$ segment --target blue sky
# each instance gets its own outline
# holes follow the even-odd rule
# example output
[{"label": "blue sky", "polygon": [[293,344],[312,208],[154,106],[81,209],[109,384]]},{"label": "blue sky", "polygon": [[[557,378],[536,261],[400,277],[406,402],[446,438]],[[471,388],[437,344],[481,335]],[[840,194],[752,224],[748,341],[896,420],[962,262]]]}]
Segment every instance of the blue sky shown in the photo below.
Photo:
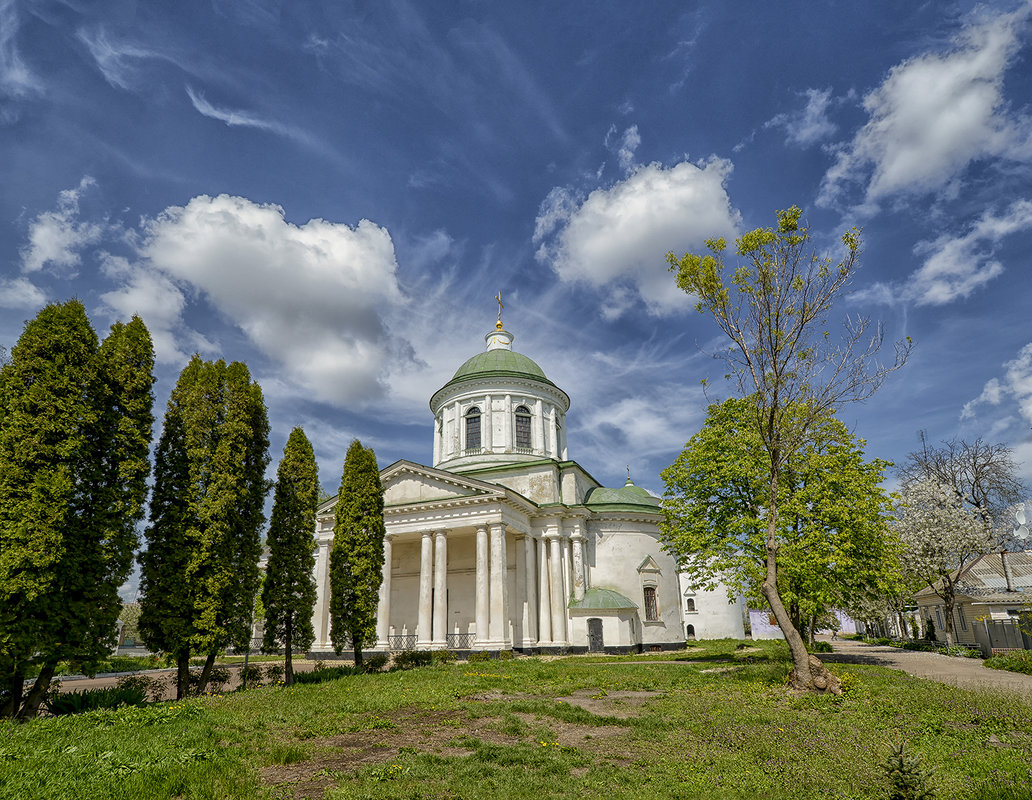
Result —
[{"label": "blue sky", "polygon": [[933,441],[956,436],[1008,443],[1032,478],[1032,283],[1027,262],[1032,245],[1032,7],[1027,3],[535,3],[267,2],[251,0],[163,3],[0,0],[0,343],[9,347],[43,304],[78,296],[100,329],[138,312],[154,334],[158,355],[158,416],[181,367],[192,353],[245,361],[265,391],[273,432],[273,469],[292,426],[302,424],[315,444],[324,486],[334,489],[352,436],[374,447],[382,466],[402,457],[427,464],[433,455],[429,398],[466,358],[481,350],[501,291],[515,349],[534,358],[571,397],[569,454],[606,485],[621,485],[627,465],[638,482],[659,493],[659,475],[705,418],[701,379],[718,380],[725,370],[706,354],[722,344],[715,326],[674,286],[663,256],[702,248],[704,239],[773,223],[775,209],[800,205],[819,241],[831,244],[851,224],[864,227],[864,266],[835,311],[882,320],[888,340],[909,336],[917,343],[912,358],[869,402],[840,412],[876,457],[901,460],[924,429]]}]

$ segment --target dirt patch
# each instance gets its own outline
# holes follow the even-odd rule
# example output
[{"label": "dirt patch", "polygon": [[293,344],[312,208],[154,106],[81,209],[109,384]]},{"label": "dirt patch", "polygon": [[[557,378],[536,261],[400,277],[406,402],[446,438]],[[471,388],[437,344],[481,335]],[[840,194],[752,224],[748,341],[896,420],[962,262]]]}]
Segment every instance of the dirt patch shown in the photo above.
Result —
[{"label": "dirt patch", "polygon": [[651,699],[661,696],[660,692],[642,691],[621,691],[607,692],[597,689],[584,689],[575,692],[569,696],[556,698],[557,702],[564,702],[581,708],[595,715],[622,718],[637,716],[641,708]]},{"label": "dirt patch", "polygon": [[[273,789],[273,797],[318,800],[356,771],[373,765],[394,763],[404,753],[432,753],[447,757],[472,756],[475,751],[465,743],[470,739],[505,745],[545,741],[592,752],[602,753],[614,763],[625,764],[634,758],[634,754],[613,751],[608,740],[627,732],[624,726],[597,726],[569,723],[547,715],[526,713],[506,714],[502,716],[472,716],[461,710],[440,711],[408,706],[388,715],[356,717],[351,730],[332,736],[308,740],[302,744],[311,754],[306,760],[269,766],[259,770],[262,782]],[[597,699],[586,690],[560,700],[608,716],[631,716],[656,692],[615,692]],[[512,695],[485,693],[484,700],[512,699]]]}]

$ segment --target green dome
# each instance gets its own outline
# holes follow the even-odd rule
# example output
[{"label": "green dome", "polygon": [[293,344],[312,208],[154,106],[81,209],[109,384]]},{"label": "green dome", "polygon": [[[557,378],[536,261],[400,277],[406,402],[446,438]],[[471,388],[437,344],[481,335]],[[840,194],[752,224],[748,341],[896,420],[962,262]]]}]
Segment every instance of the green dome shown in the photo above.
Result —
[{"label": "green dome", "polygon": [[601,487],[591,490],[585,500],[585,504],[589,506],[608,505],[627,505],[646,506],[657,510],[661,504],[661,500],[653,496],[645,489],[634,484],[629,480],[622,488],[607,488]]},{"label": "green dome", "polygon": [[578,601],[572,600],[567,607],[571,608],[601,610],[621,610],[638,609],[637,605],[625,596],[613,590],[598,588],[592,588],[585,591],[583,599]]},{"label": "green dome", "polygon": [[472,379],[485,375],[496,376],[502,373],[507,375],[528,377],[551,384],[540,367],[532,359],[511,350],[499,348],[480,353],[467,360],[455,373],[449,384]]}]

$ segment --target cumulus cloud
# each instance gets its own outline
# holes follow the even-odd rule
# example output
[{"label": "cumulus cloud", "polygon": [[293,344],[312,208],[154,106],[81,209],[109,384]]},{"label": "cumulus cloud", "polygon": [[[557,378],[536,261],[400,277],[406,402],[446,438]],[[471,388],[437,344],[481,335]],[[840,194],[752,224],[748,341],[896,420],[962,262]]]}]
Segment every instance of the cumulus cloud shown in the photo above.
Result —
[{"label": "cumulus cloud", "polygon": [[287,222],[279,206],[256,204],[244,198],[223,195],[218,197],[198,196],[182,207],[172,207],[145,225],[139,248],[147,270],[104,301],[126,313],[145,302],[151,289],[171,305],[164,320],[171,328],[174,308],[183,298],[176,285],[186,285],[203,294],[220,313],[237,325],[262,352],[282,365],[287,374],[320,400],[338,405],[368,401],[382,396],[385,364],[399,357],[399,348],[389,338],[383,316],[405,302],[397,284],[394,248],[389,232],[365,219],[353,227],[317,219],[300,226]]},{"label": "cumulus cloud", "polygon": [[857,299],[879,302],[912,301],[919,305],[941,305],[966,297],[1003,272],[1003,265],[993,257],[994,249],[1006,236],[1032,228],[1032,202],[1020,199],[1000,214],[988,210],[973,224],[968,232],[959,236],[943,235],[932,241],[919,243],[914,247],[917,254],[926,256],[923,265],[904,282],[896,285],[879,283],[853,296]]},{"label": "cumulus cloud", "polygon": [[627,178],[606,189],[597,189],[584,198],[567,188],[554,188],[543,202],[536,221],[535,242],[539,244],[537,259],[550,264],[563,281],[586,283],[609,292],[606,314],[619,317],[639,297],[653,315],[664,315],[687,306],[685,294],[677,288],[667,270],[666,253],[701,248],[708,237],[733,236],[740,225],[740,214],[731,207],[724,183],[732,168],[730,161],[714,158],[695,164],[685,161],[668,168],[656,163],[638,167]]},{"label": "cumulus cloud", "polygon": [[48,266],[71,269],[79,265],[81,250],[100,241],[106,230],[105,224],[82,221],[78,219],[80,198],[87,189],[94,185],[94,180],[88,176],[83,178],[77,188],[62,191],[59,196],[57,209],[39,214],[31,223],[29,229],[29,243],[22,251],[22,271],[28,273],[37,272]]},{"label": "cumulus cloud", "polygon": [[763,127],[784,129],[788,143],[802,147],[806,147],[828,138],[836,132],[837,126],[828,119],[828,111],[831,101],[831,88],[821,90],[812,88],[805,91],[807,101],[806,106],[798,112],[778,114],[766,123]]},{"label": "cumulus cloud", "polygon": [[982,406],[999,406],[1006,400],[1011,400],[1017,403],[1021,415],[1028,423],[1032,423],[1032,343],[1023,346],[1016,358],[1004,364],[1004,374],[1002,378],[994,378],[986,383],[981,394],[963,407],[961,419],[969,419],[975,417],[978,408]]},{"label": "cumulus cloud", "polygon": [[1030,10],[1026,4],[1020,11],[979,16],[955,38],[952,49],[944,53],[930,53],[910,59],[892,68],[884,82],[864,97],[863,105],[870,117],[848,145],[842,148],[823,181],[818,201],[822,205],[833,205],[848,183],[866,184],[866,199],[869,204],[899,193],[919,194],[946,188],[972,162],[992,156],[1028,160],[1030,121],[1010,114],[1002,94],[1004,74],[1014,62]]},{"label": "cumulus cloud", "polygon": [[23,276],[9,279],[0,279],[0,307],[9,308],[26,308],[30,309],[37,308],[44,304],[47,298],[44,292]]}]

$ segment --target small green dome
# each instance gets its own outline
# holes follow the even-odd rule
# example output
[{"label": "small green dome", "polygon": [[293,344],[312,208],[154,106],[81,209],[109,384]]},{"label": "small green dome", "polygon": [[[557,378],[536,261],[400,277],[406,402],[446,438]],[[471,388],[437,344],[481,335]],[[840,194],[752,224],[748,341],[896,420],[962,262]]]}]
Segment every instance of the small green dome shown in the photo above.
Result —
[{"label": "small green dome", "polygon": [[661,500],[651,494],[643,488],[635,485],[629,478],[627,482],[622,488],[607,488],[601,487],[591,490],[584,501],[587,506],[609,505],[627,505],[646,506],[657,510],[661,505]]},{"label": "small green dome", "polygon": [[585,591],[583,599],[578,601],[574,600],[569,603],[568,608],[600,610],[622,610],[637,609],[638,607],[635,603],[620,593],[613,590],[598,588],[592,588]]}]

